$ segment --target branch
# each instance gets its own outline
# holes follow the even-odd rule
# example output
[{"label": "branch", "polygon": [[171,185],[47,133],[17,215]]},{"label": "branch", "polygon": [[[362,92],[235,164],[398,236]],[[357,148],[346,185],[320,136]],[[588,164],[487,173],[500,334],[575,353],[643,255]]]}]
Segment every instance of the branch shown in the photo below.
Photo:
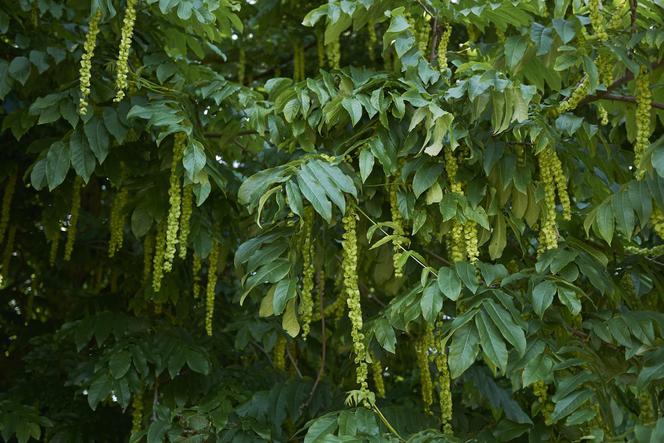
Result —
[{"label": "branch", "polygon": [[[637,102],[636,97],[629,95],[621,95],[605,92],[589,96],[583,101],[590,102],[603,99],[606,100],[620,101],[624,102],[635,103]],[[664,111],[664,103],[656,102],[651,103],[652,108],[663,109]]]}]

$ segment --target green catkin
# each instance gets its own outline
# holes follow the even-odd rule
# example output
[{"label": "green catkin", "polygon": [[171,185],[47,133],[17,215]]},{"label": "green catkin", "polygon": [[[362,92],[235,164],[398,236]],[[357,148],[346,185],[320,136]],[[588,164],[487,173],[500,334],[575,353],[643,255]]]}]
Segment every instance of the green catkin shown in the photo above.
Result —
[{"label": "green catkin", "polygon": [[90,94],[92,59],[94,54],[101,16],[101,11],[99,8],[94,15],[92,15],[89,21],[88,28],[84,45],[84,52],[81,59],[79,72],[80,84],[79,115],[86,115],[88,107],[88,98]]},{"label": "green catkin", "polygon": [[625,251],[630,254],[645,256],[652,257],[656,257],[664,255],[664,244],[662,245],[655,246],[651,248],[642,248],[630,246],[625,246]]},{"label": "green catkin", "polygon": [[13,172],[7,179],[4,190],[2,204],[2,208],[0,216],[0,245],[3,240],[9,224],[11,209],[11,205],[16,184],[17,178],[17,174]]},{"label": "green catkin", "polygon": [[173,261],[175,256],[181,210],[181,181],[179,175],[178,167],[182,160],[186,142],[186,135],[181,132],[176,134],[174,138],[173,151],[169,184],[169,200],[170,206],[167,218],[166,243],[163,264],[165,274],[172,270]]},{"label": "green catkin", "polygon": [[664,213],[658,208],[654,208],[651,214],[650,221],[653,231],[662,239],[664,239]]},{"label": "green catkin", "polygon": [[80,212],[80,195],[82,183],[81,177],[77,176],[73,185],[71,209],[69,227],[67,233],[67,237],[64,250],[64,261],[70,261],[76,237],[78,220]]},{"label": "green catkin", "polygon": [[342,265],[343,271],[344,291],[349,312],[348,313],[351,324],[351,333],[353,344],[353,348],[355,356],[354,360],[356,365],[356,381],[365,399],[368,394],[368,384],[367,382],[368,370],[366,359],[367,357],[364,343],[363,324],[360,292],[358,286],[358,275],[357,270],[358,258],[356,225],[357,227],[356,212],[355,206],[350,206],[343,218],[344,231],[342,244],[343,254]]},{"label": "green catkin", "polygon": [[629,17],[629,10],[630,6],[628,0],[614,0],[613,5],[613,10],[611,19],[607,27],[611,30],[618,30],[622,28],[626,17]]},{"label": "green catkin", "polygon": [[597,110],[599,118],[600,125],[604,126],[608,125],[609,121],[608,113],[606,109],[600,104],[597,105]]},{"label": "green catkin", "polygon": [[402,267],[399,262],[401,261],[404,238],[403,217],[402,217],[398,207],[398,201],[397,197],[398,185],[395,179],[390,185],[389,189],[390,195],[390,207],[392,222],[394,225],[394,230],[393,234],[396,236],[393,242],[393,257],[394,277],[399,278],[403,277],[403,272]]},{"label": "green catkin", "polygon": [[279,370],[284,371],[286,367],[286,349],[287,341],[284,336],[280,335],[278,337],[273,350],[273,363],[275,368]]},{"label": "green catkin", "polygon": [[143,414],[143,397],[142,393],[137,393],[134,397],[132,404],[132,423],[131,434],[136,435],[140,432],[142,428]]},{"label": "green catkin", "polygon": [[332,69],[340,69],[340,56],[341,58],[340,49],[340,42],[338,38],[326,45],[326,53],[328,62],[328,66]]},{"label": "green catkin", "polygon": [[367,44],[367,52],[369,60],[372,64],[376,62],[375,48],[377,44],[377,37],[376,33],[375,24],[371,19],[367,24],[367,31],[368,35]]},{"label": "green catkin", "polygon": [[604,20],[600,8],[600,0],[589,0],[588,4],[589,8],[589,12],[591,24],[595,35],[600,41],[604,41],[608,40],[608,35],[606,31]]},{"label": "green catkin", "polygon": [[[450,258],[455,263],[465,260],[467,250],[463,223],[456,218],[452,221],[451,236]],[[457,194],[463,196],[463,190],[461,184],[457,179],[458,166],[456,158],[451,149],[446,149],[444,154],[445,156],[445,169],[450,185],[450,190],[453,194]]]},{"label": "green catkin", "polygon": [[202,267],[202,263],[200,257],[195,253],[193,253],[192,266],[192,278],[193,282],[192,293],[194,299],[198,299],[200,294],[201,284],[200,286],[201,281],[200,272]]},{"label": "green catkin", "polygon": [[325,69],[325,61],[326,55],[324,41],[322,33],[318,33],[316,36],[316,44],[318,63],[318,69]]},{"label": "green catkin", "polygon": [[217,280],[217,269],[220,253],[220,249],[218,244],[214,242],[208,258],[208,277],[206,289],[206,305],[205,328],[208,336],[212,336],[213,332],[213,323],[214,309],[215,291]]},{"label": "green catkin", "polygon": [[119,191],[115,197],[112,204],[109,224],[110,226],[110,236],[108,254],[111,258],[121,249],[123,244],[124,224],[124,210],[128,197],[129,193],[127,188],[123,187]]},{"label": "green catkin", "polygon": [[430,33],[431,33],[430,19],[431,17],[427,14],[425,14],[422,21],[420,28],[417,33],[418,48],[425,58],[429,42]]},{"label": "green catkin", "polygon": [[166,224],[162,221],[157,224],[157,234],[155,240],[155,250],[153,258],[152,280],[152,284],[154,292],[159,292],[161,288],[161,283],[163,276],[163,267],[166,233]]},{"label": "green catkin", "polygon": [[597,64],[599,79],[604,85],[608,87],[613,81],[613,66],[612,59],[608,52],[601,52],[597,59]]},{"label": "green catkin", "polygon": [[556,110],[556,114],[560,115],[566,112],[574,110],[585,97],[587,96],[590,84],[590,80],[588,75],[584,74],[584,75],[580,82],[575,87],[571,95],[565,100],[561,102],[558,106]]},{"label": "green catkin", "polygon": [[51,245],[49,255],[49,263],[52,268],[54,266],[57,258],[58,249],[60,238],[60,229],[58,224],[51,240]]},{"label": "green catkin", "polygon": [[129,68],[128,63],[129,53],[133,36],[136,17],[136,6],[139,0],[127,0],[121,33],[121,39],[116,67],[116,95],[113,101],[119,102],[123,99],[128,85],[127,78]]},{"label": "green catkin", "polygon": [[302,231],[303,239],[302,256],[303,260],[302,285],[299,308],[299,313],[302,326],[302,336],[305,341],[309,335],[313,312],[313,299],[312,294],[314,283],[314,267],[312,261],[313,257],[312,232],[314,218],[312,208],[307,207],[304,212]]},{"label": "green catkin", "polygon": [[245,81],[246,69],[246,57],[245,50],[241,47],[239,50],[237,69],[238,83],[244,85]]},{"label": "green catkin", "polygon": [[645,67],[641,67],[640,74],[636,77],[635,84],[637,106],[636,107],[636,138],[634,146],[634,156],[635,176],[637,180],[642,180],[645,176],[645,170],[642,163],[643,157],[649,143],[650,127],[650,118],[652,103],[652,96],[649,87],[649,77]]},{"label": "green catkin", "polygon": [[439,404],[441,412],[441,420],[443,431],[445,435],[452,435],[453,433],[451,422],[452,421],[453,407],[451,391],[451,379],[449,369],[447,355],[443,346],[439,346],[442,344],[442,328],[438,328],[441,333],[436,334],[436,355],[434,360],[438,376],[439,400]]},{"label": "green catkin", "polygon": [[145,236],[143,243],[143,266],[142,281],[144,285],[147,282],[150,276],[152,267],[152,263],[153,255],[155,247],[155,239],[154,234],[150,233]]},{"label": "green catkin", "polygon": [[431,415],[431,406],[433,402],[433,384],[429,364],[428,354],[433,345],[434,340],[432,329],[428,324],[425,333],[416,341],[415,346],[418,368],[419,366],[422,399],[425,413]]},{"label": "green catkin", "polygon": [[187,257],[187,247],[190,230],[190,222],[193,209],[193,202],[194,194],[192,185],[187,185],[183,187],[182,196],[179,235],[178,243],[179,247],[179,258],[183,260]]},{"label": "green catkin", "polygon": [[1,265],[2,266],[0,274],[0,285],[8,277],[9,273],[9,268],[10,262],[13,252],[16,233],[17,228],[16,225],[12,225],[8,230],[7,239]]},{"label": "green catkin", "polygon": [[496,37],[498,42],[504,44],[506,37],[504,30],[503,30],[498,27],[495,28]]},{"label": "green catkin", "polygon": [[548,399],[548,390],[547,386],[542,380],[535,382],[532,386],[533,392],[537,399],[537,402],[540,404],[542,415],[544,418],[547,425],[549,424],[549,418],[551,413],[553,412],[554,406]]},{"label": "green catkin", "polygon": [[542,253],[546,250],[557,248],[557,234],[555,204],[555,193],[556,185],[550,161],[550,148],[547,148],[538,154],[538,158],[540,173],[540,180],[544,187],[544,208],[543,219],[541,222],[541,240],[538,253]]},{"label": "green catkin", "polygon": [[656,421],[657,416],[653,402],[652,397],[649,391],[645,390],[641,390],[638,395],[639,407],[639,418],[641,423],[650,423]]},{"label": "green catkin", "polygon": [[371,355],[371,359],[372,361],[371,365],[372,377],[377,397],[381,398],[385,398],[385,388],[383,376],[383,368],[379,359],[377,359],[375,355]]},{"label": "green catkin", "polygon": [[471,263],[475,263],[479,257],[478,240],[477,223],[471,220],[467,220],[463,225],[463,233],[465,241],[465,246],[466,252],[468,259]]},{"label": "green catkin", "polygon": [[567,178],[562,167],[562,164],[557,154],[553,148],[549,148],[547,154],[548,161],[552,172],[559,201],[560,201],[562,209],[562,215],[564,220],[569,221],[571,220],[571,205],[567,185]]},{"label": "green catkin", "polygon": [[452,29],[451,25],[447,24],[443,24],[443,29],[438,46],[437,50],[438,66],[439,71],[442,71],[447,68],[448,61],[447,58],[447,52]]}]

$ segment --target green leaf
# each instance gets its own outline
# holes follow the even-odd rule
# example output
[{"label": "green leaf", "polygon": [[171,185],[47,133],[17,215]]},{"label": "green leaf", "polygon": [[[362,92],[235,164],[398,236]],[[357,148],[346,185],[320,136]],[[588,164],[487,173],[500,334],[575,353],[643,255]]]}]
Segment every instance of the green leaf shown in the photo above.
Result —
[{"label": "green leaf", "polygon": [[119,379],[125,376],[130,368],[131,364],[131,352],[124,350],[118,352],[114,352],[109,360],[109,368],[111,373],[115,379]]},{"label": "green leaf", "polygon": [[416,198],[417,198],[434,184],[438,179],[442,173],[442,165],[435,163],[431,163],[420,167],[416,172],[413,181],[413,191]]},{"label": "green leaf", "polygon": [[46,178],[48,183],[49,191],[51,191],[61,184],[64,180],[70,167],[70,154],[68,146],[65,146],[60,140],[50,147],[46,157]]},{"label": "green leaf", "polygon": [[523,381],[523,386],[526,387],[538,381],[545,380],[551,374],[553,367],[553,361],[544,352],[544,348],[542,348],[542,352],[540,352],[529,359],[524,368],[522,377]]},{"label": "green leaf", "polygon": [[505,42],[504,50],[505,56],[507,62],[507,66],[512,70],[522,59],[528,46],[528,39],[524,36],[510,36]]},{"label": "green leaf", "polygon": [[320,184],[314,175],[309,171],[305,169],[301,169],[298,173],[297,178],[298,184],[303,195],[308,200],[323,219],[330,223],[332,216],[332,208],[331,203],[327,196],[325,189]]},{"label": "green leaf", "polygon": [[473,294],[476,293],[479,287],[479,284],[476,273],[476,268],[470,263],[466,261],[456,262],[455,265],[456,272],[459,277],[463,283]]},{"label": "green leaf", "polygon": [[296,287],[297,283],[295,279],[286,279],[278,282],[275,286],[273,298],[272,310],[275,315],[280,315],[283,311],[287,303],[292,299],[296,297]]},{"label": "green leaf", "polygon": [[96,410],[98,403],[107,398],[111,393],[113,385],[111,380],[108,376],[104,374],[99,374],[95,379],[88,390],[87,397],[89,405],[93,411]]},{"label": "green leaf", "polygon": [[423,317],[428,323],[433,324],[441,311],[443,304],[443,299],[439,288],[436,283],[432,283],[424,289],[420,304]]},{"label": "green leaf", "polygon": [[304,443],[327,443],[327,437],[333,433],[337,428],[337,417],[333,415],[328,415],[316,419],[310,423],[307,434],[305,434]]},{"label": "green leaf", "polygon": [[192,349],[188,349],[186,353],[186,362],[190,369],[191,369],[195,372],[200,373],[205,375],[209,373],[210,365],[209,361],[203,353]]},{"label": "green leaf", "polygon": [[30,75],[31,70],[31,66],[27,57],[20,56],[13,59],[10,63],[8,68],[8,72],[10,76],[19,82],[23,85],[25,85]]},{"label": "green leaf", "polygon": [[494,325],[484,311],[480,311],[478,315],[475,316],[475,322],[480,339],[480,343],[485,356],[496,366],[500,368],[504,372],[507,365],[508,355],[505,343]]},{"label": "green leaf", "polygon": [[553,19],[552,23],[555,30],[561,39],[564,44],[570,42],[574,37],[576,33],[573,25],[570,21],[562,19]]},{"label": "green leaf", "polygon": [[530,36],[531,40],[534,42],[537,48],[536,55],[539,56],[549,53],[553,40],[552,29],[544,26],[538,23],[534,23],[531,25]]},{"label": "green leaf", "polygon": [[587,389],[584,389],[572,392],[571,394],[564,398],[557,401],[553,412],[550,417],[550,420],[555,423],[556,422],[572,413],[594,396],[593,392]]},{"label": "green leaf", "polygon": [[525,334],[524,332],[514,321],[511,314],[501,306],[489,299],[483,303],[484,310],[498,329],[499,329],[503,337],[514,346],[520,357],[525,354],[527,344]]},{"label": "green leaf", "polygon": [[292,300],[287,303],[286,308],[284,314],[282,318],[282,327],[291,337],[295,337],[299,334],[300,326],[297,317],[295,306],[295,300]]},{"label": "green leaf", "polygon": [[108,150],[110,141],[109,136],[102,121],[94,116],[85,124],[84,129],[88,142],[89,146],[100,164],[102,164],[108,155]]},{"label": "green leaf", "polygon": [[462,287],[461,282],[458,277],[454,270],[448,267],[441,267],[438,272],[437,282],[441,292],[448,298],[453,301],[457,300],[461,292]]},{"label": "green leaf", "polygon": [[454,333],[450,346],[448,362],[450,370],[450,374],[452,378],[457,378],[463,374],[474,362],[479,352],[479,338],[475,329],[471,324],[465,324]]},{"label": "green leaf", "polygon": [[362,116],[362,107],[361,103],[358,99],[350,97],[345,97],[342,101],[342,105],[349,115],[351,119],[352,126],[355,126]]},{"label": "green leaf", "polygon": [[387,319],[381,318],[376,321],[374,328],[374,332],[377,340],[380,345],[387,351],[394,354],[395,353],[396,339],[395,333],[393,328]]},{"label": "green leaf", "polygon": [[195,177],[202,171],[206,164],[206,157],[203,146],[201,143],[196,140],[192,140],[188,144],[184,152],[183,159],[183,165],[187,176],[191,182],[195,182]]},{"label": "green leaf", "polygon": [[373,169],[374,163],[374,157],[370,149],[366,148],[360,152],[359,159],[360,174],[363,184],[371,173]]},{"label": "green leaf", "polygon": [[77,131],[70,136],[69,145],[71,160],[71,164],[76,172],[83,180],[87,184],[91,175],[94,171],[96,165],[96,161],[94,155],[90,149],[85,138]]},{"label": "green leaf", "polygon": [[613,237],[614,229],[614,217],[613,212],[611,206],[608,202],[604,202],[599,206],[596,217],[594,226],[596,226],[598,232],[601,237],[610,245]]},{"label": "green leaf", "polygon": [[545,280],[536,285],[533,289],[532,294],[532,298],[533,308],[536,314],[541,318],[546,310],[551,304],[557,288],[555,284],[549,281]]}]

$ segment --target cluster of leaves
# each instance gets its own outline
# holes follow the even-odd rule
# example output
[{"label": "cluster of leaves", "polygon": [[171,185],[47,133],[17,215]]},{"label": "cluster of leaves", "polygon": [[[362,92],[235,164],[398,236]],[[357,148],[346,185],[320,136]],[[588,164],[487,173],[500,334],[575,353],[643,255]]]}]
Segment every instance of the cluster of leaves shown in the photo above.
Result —
[{"label": "cluster of leaves", "polygon": [[[401,441],[660,441],[664,439],[664,331],[662,263],[664,232],[664,5],[659,1],[440,1],[359,0],[242,2],[230,0],[139,0],[128,62],[128,89],[123,100],[114,104],[116,67],[126,0],[0,0],[0,125],[3,216],[15,234],[2,237],[0,431],[3,439],[63,441]],[[342,269],[342,218],[352,206],[357,213],[358,272],[366,360],[381,360],[385,398],[359,398]],[[167,220],[171,177],[195,192],[189,236],[156,293],[149,278],[152,251],[145,247]],[[414,344],[435,327],[436,348],[448,353],[453,408],[452,433],[442,431],[441,404],[424,413]],[[564,219],[562,199],[555,227],[558,247],[544,251],[540,243],[547,202],[537,156],[550,148],[557,154],[571,202],[571,219]],[[90,19],[100,14],[86,114],[79,115],[79,70]],[[300,335],[300,307],[305,260],[315,271],[313,323],[306,341]],[[458,260],[450,254],[454,224],[474,225],[480,259]],[[213,337],[205,334],[206,301],[197,296],[201,278],[217,273]],[[637,119],[635,78],[645,75],[652,99],[649,126]],[[114,219],[122,231],[122,249],[108,256],[112,205],[119,194],[126,197]],[[303,254],[303,216],[312,209],[311,250]],[[70,208],[77,177],[83,182],[76,230]],[[64,262],[57,242],[75,231],[72,259]],[[330,69],[323,50],[340,44],[341,69]],[[175,134],[186,137],[183,159],[171,170]],[[634,144],[637,136],[651,140],[635,165]],[[445,66],[438,66],[438,42],[449,37]],[[217,243],[221,258],[212,266],[205,260]],[[452,177],[445,158],[455,160],[459,168]],[[18,178],[13,196],[5,192],[13,176]],[[608,37],[595,33],[602,22]],[[389,196],[396,188],[396,209]]]}]

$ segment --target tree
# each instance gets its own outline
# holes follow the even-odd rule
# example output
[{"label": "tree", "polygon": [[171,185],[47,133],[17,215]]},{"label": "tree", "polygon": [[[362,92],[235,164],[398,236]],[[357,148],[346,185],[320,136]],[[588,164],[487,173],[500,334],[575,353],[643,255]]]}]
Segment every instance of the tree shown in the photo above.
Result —
[{"label": "tree", "polygon": [[394,441],[664,441],[664,333],[662,259],[664,255],[664,5],[661,1],[423,0],[266,1],[202,0],[0,0],[1,206],[1,297],[0,433],[5,441],[302,441],[307,442]]}]

